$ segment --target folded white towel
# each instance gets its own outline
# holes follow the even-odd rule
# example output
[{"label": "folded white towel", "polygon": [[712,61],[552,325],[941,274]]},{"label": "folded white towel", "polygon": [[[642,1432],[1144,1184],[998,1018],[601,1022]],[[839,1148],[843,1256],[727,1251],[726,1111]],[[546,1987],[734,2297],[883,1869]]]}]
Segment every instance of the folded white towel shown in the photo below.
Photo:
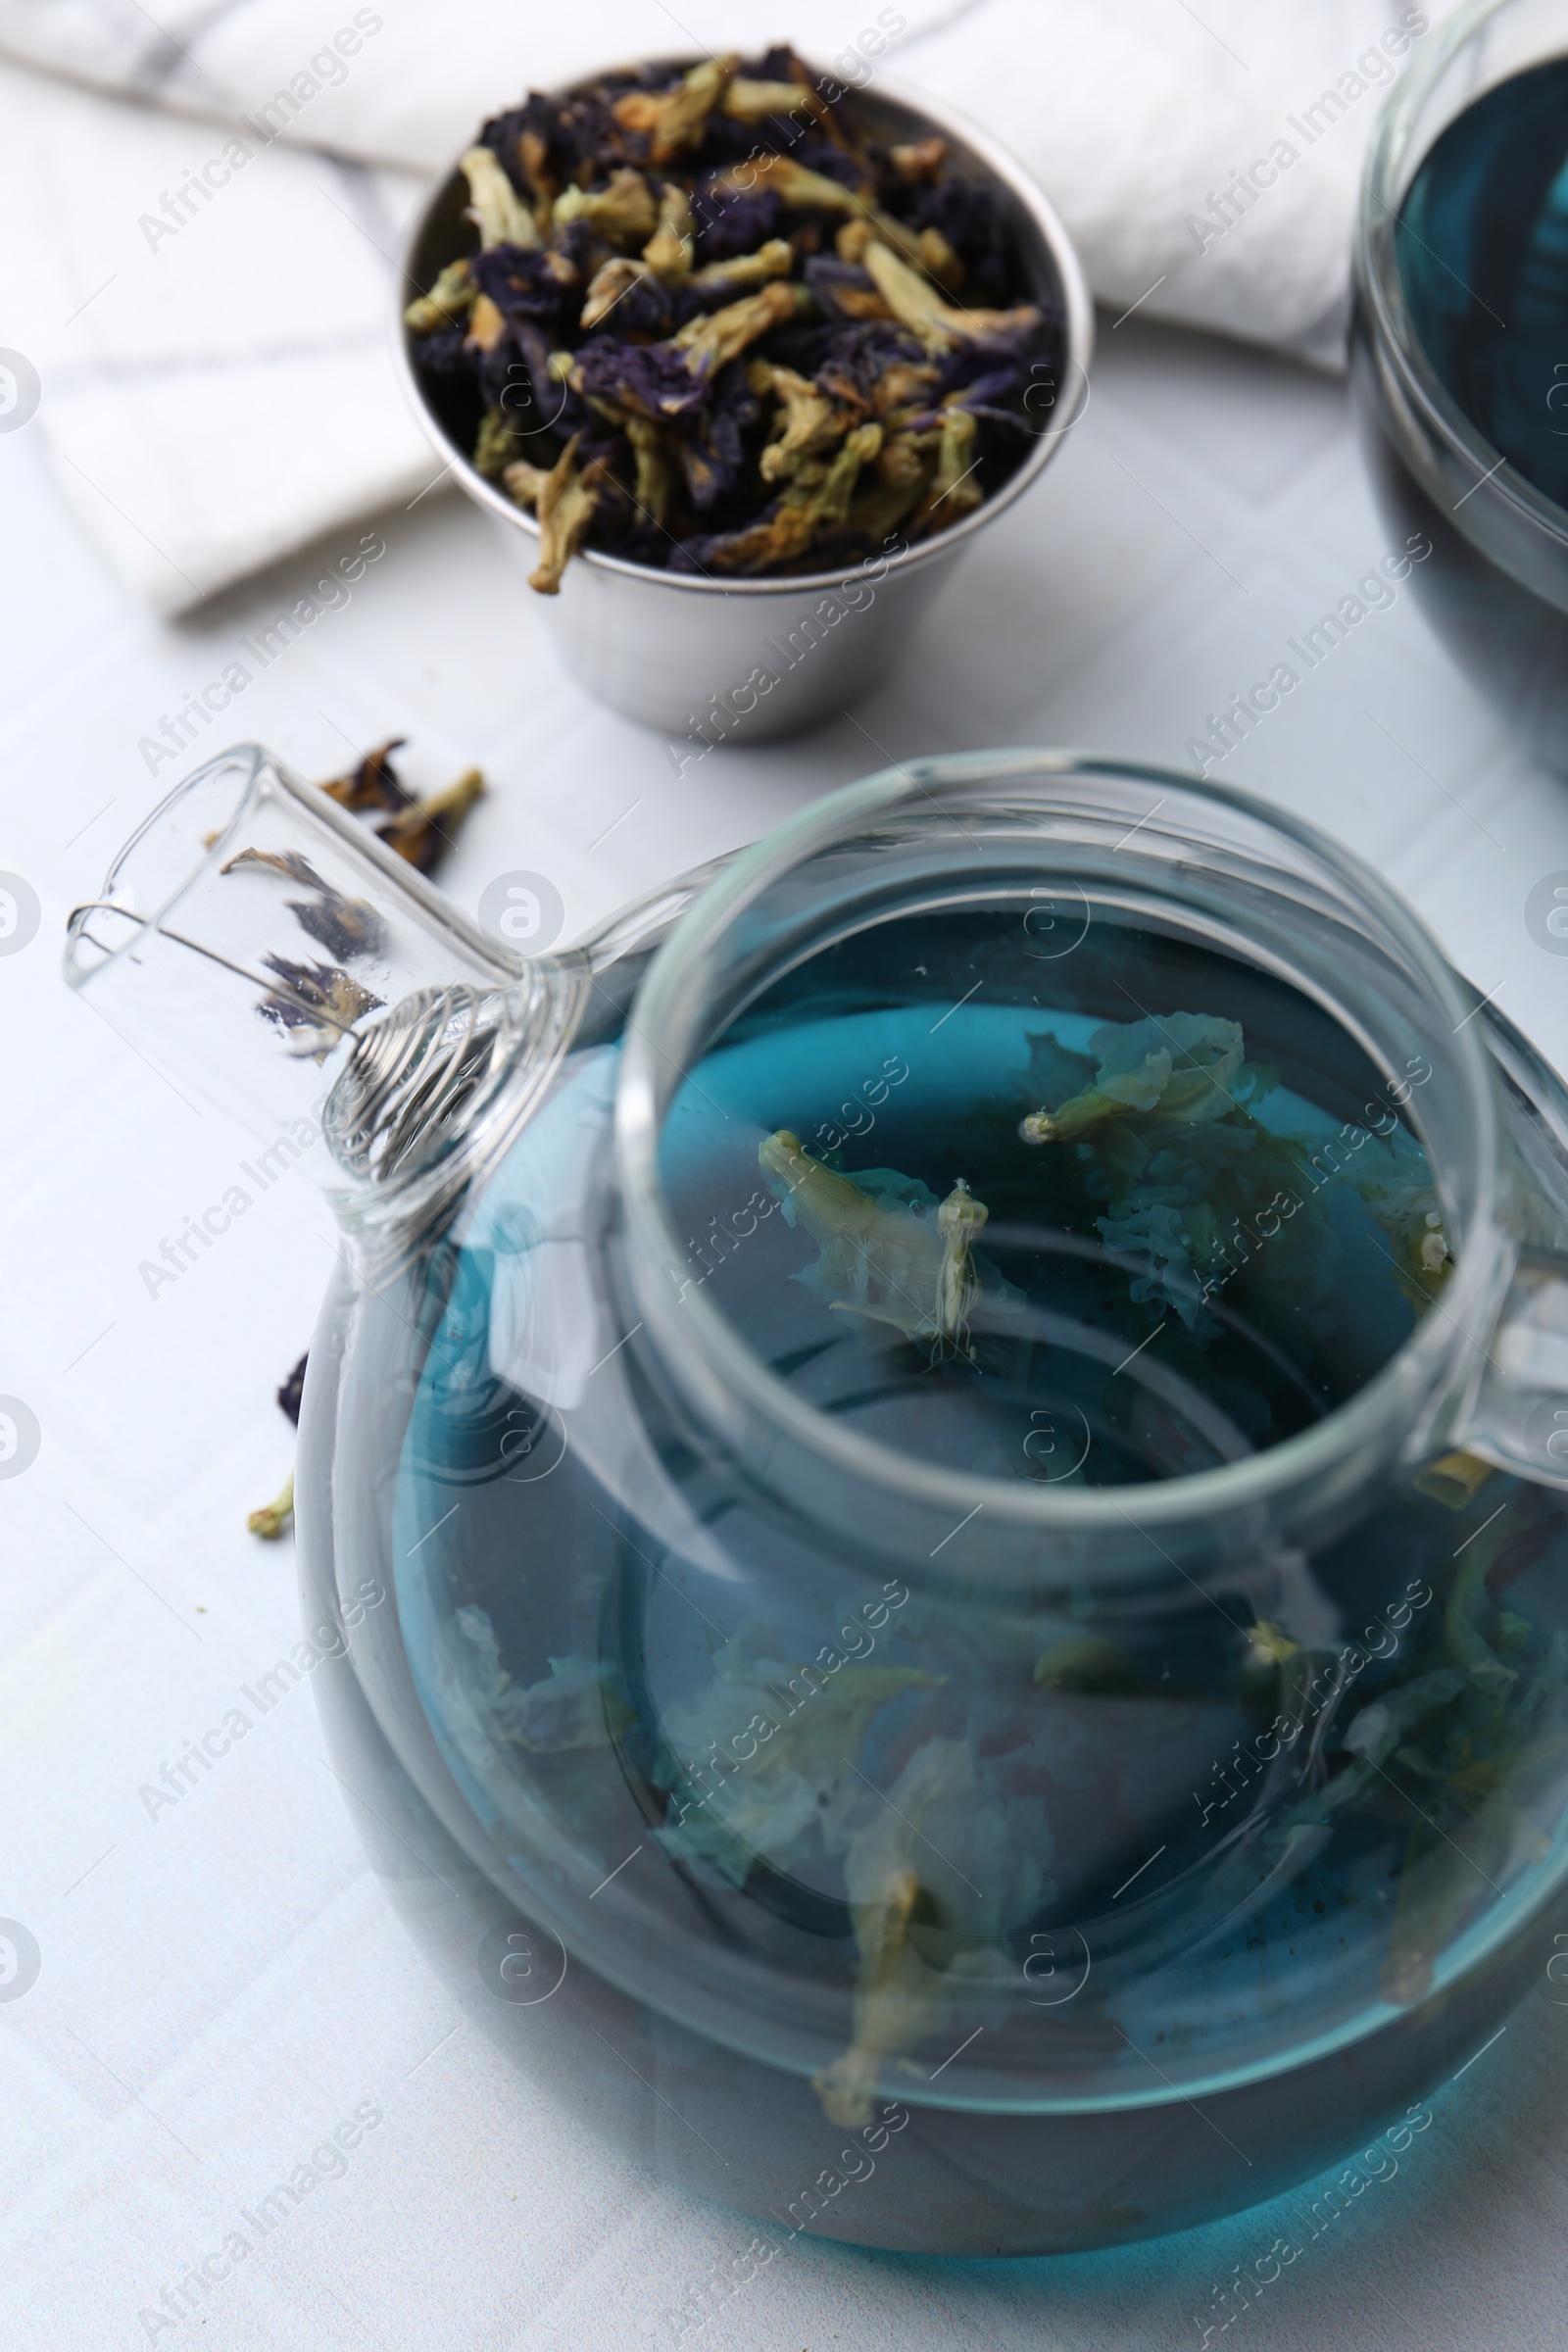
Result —
[{"label": "folded white towel", "polygon": [[480,121],[523,92],[621,58],[793,40],[806,55],[855,77],[884,73],[960,106],[1013,148],[1057,201],[1102,302],[1231,332],[1332,368],[1343,360],[1349,236],[1360,157],[1383,91],[1443,10],[1443,0],[1313,0],[1267,12],[1247,0],[792,0],[783,14],[755,0],[598,0],[582,12],[481,0],[341,0],[324,15],[318,0],[163,0],[158,23],[133,0],[0,0],[7,136],[0,150],[0,200],[13,226],[5,337],[42,375],[38,420],[82,521],[148,602],[168,613],[187,609],[258,566],[428,482],[438,469],[388,368],[393,256],[425,173],[446,164]]}]

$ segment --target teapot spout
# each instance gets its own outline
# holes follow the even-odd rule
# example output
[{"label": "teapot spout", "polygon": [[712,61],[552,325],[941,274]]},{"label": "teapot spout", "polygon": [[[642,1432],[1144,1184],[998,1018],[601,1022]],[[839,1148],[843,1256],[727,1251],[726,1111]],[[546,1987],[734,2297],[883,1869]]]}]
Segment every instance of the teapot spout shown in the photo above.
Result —
[{"label": "teapot spout", "polygon": [[414,870],[314,787],[297,779],[260,746],[238,746],[212,760],[172,790],[115,858],[99,897],[72,913],[65,975],[108,1024],[177,1085],[186,1083],[229,1110],[272,1151],[314,1175],[351,1230],[424,1223],[460,1191],[476,1164],[514,1125],[569,1039],[587,983],[583,957],[522,959],[490,943]]}]

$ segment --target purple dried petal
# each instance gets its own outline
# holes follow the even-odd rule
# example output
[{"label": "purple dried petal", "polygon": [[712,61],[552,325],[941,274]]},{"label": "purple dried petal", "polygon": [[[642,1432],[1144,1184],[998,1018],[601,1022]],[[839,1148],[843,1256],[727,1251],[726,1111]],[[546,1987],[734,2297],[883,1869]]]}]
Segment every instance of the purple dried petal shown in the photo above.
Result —
[{"label": "purple dried petal", "polygon": [[696,232],[695,248],[698,265],[707,265],[755,251],[778,232],[781,207],[777,193],[765,188],[731,195],[709,180],[700,183],[691,200]]},{"label": "purple dried petal", "polygon": [[584,397],[606,399],[659,423],[692,414],[707,397],[708,385],[689,370],[683,355],[660,345],[632,345],[608,336],[590,339],[578,353],[577,368]]}]

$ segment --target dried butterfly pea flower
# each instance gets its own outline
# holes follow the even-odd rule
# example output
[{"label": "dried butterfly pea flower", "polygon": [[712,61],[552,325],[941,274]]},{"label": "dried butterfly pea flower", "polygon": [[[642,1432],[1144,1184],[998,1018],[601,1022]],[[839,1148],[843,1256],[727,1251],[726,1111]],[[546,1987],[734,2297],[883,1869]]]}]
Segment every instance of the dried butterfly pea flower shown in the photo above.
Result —
[{"label": "dried butterfly pea flower", "polygon": [[422,873],[428,874],[453,839],[464,818],[484,790],[483,774],[478,768],[469,768],[447,786],[404,808],[377,829],[380,840]]},{"label": "dried butterfly pea flower", "polygon": [[964,274],[961,282],[973,300],[1004,304],[1017,287],[1007,228],[992,193],[954,174],[918,189],[909,208],[909,224],[918,234],[929,229],[939,232],[949,249],[961,263]]},{"label": "dried butterfly pea flower", "polygon": [[748,382],[756,395],[774,398],[779,404],[768,444],[760,458],[760,470],[764,481],[780,481],[799,471],[803,463],[836,445],[854,420],[853,415],[795,370],[756,359],[747,368]]},{"label": "dried butterfly pea flower", "polygon": [[407,739],[394,738],[367,753],[348,776],[325,781],[318,787],[341,806],[358,812],[368,808],[394,810],[406,807],[412,797],[400,784],[391,763],[393,753],[403,748]]},{"label": "dried butterfly pea flower", "polygon": [[662,528],[670,514],[677,491],[678,451],[673,433],[628,412],[618,419],[634,454],[636,472],[632,495],[636,504],[652,523]]},{"label": "dried butterfly pea flower", "polygon": [[606,187],[595,190],[570,187],[555,202],[553,220],[555,226],[585,220],[597,233],[615,246],[638,251],[654,236],[660,222],[655,198],[646,178],[635,169],[623,166],[612,172]]},{"label": "dried butterfly pea flower", "polygon": [[683,472],[690,504],[699,513],[709,513],[720,498],[737,489],[748,455],[744,436],[760,415],[760,403],[748,384],[744,368],[734,363],[715,380],[711,400],[688,418],[672,433],[672,444]]},{"label": "dried butterfly pea flower", "polygon": [[1042,314],[1035,305],[1022,305],[1006,312],[954,308],[945,302],[928,279],[880,240],[868,244],[863,265],[896,318],[912,329],[932,352],[948,351],[966,341],[1017,341],[1042,323]]},{"label": "dried butterfly pea flower", "polygon": [[308,1363],[308,1354],[304,1354],[299,1360],[277,1391],[277,1402],[290,1421],[297,1427],[301,1409],[304,1380]]},{"label": "dried butterfly pea flower", "polygon": [[736,77],[723,96],[723,113],[730,118],[749,124],[759,124],[773,116],[787,120],[794,114],[809,110],[809,92],[796,81],[768,80]]},{"label": "dried butterfly pea flower", "polygon": [[887,550],[923,492],[934,469],[934,461],[927,460],[914,479],[899,478],[889,484],[878,479],[859,488],[846,518],[851,543],[843,553],[847,562],[867,550]]},{"label": "dried butterfly pea flower", "polygon": [[279,983],[261,1000],[256,1009],[284,1033],[291,1052],[323,1063],[364,1013],[377,1008],[385,1002],[368,991],[339,966],[292,960],[270,951],[259,959]]},{"label": "dried butterfly pea flower", "polygon": [[932,135],[918,141],[893,145],[888,154],[894,171],[900,178],[910,181],[935,181],[948,160],[948,142],[940,136]]},{"label": "dried butterfly pea flower", "polygon": [[423,335],[465,321],[473,305],[475,294],[469,259],[463,258],[446,266],[427,294],[409,305],[404,314],[405,322],[413,332]]},{"label": "dried butterfly pea flower", "polygon": [[520,106],[489,121],[481,133],[482,143],[491,147],[519,189],[528,192],[540,208],[541,226],[549,225],[549,206],[563,187],[602,173],[612,161],[628,160],[624,137],[601,95],[586,93],[569,98],[554,98],[534,93]]},{"label": "dried butterfly pea flower", "polygon": [[934,478],[936,467],[935,454],[940,438],[938,431],[900,430],[886,437],[876,460],[877,479],[890,489],[922,492]]},{"label": "dried butterfly pea flower", "polygon": [[982,503],[983,492],[976,478],[979,462],[973,454],[978,431],[977,419],[968,412],[958,407],[946,413],[941,428],[936,472],[909,522],[910,535],[950,524]]},{"label": "dried butterfly pea flower", "polygon": [[533,212],[517,193],[491,148],[477,144],[466,152],[460,163],[469,186],[470,203],[466,216],[479,228],[481,245],[485,249],[504,243],[526,247],[539,243],[539,229]]},{"label": "dried butterfly pea flower", "polygon": [[[775,194],[786,209],[850,215],[852,226],[864,228],[916,269],[950,272],[962,279],[962,265],[940,233],[929,239],[869,201],[863,185],[858,188],[788,157],[763,155],[715,176],[713,191],[748,195],[759,185]],[[853,243],[847,258],[860,258]]]},{"label": "dried butterfly pea flower", "polygon": [[507,467],[517,456],[519,435],[515,421],[505,410],[498,407],[487,411],[481,419],[472,458],[475,470],[488,480],[499,480]]},{"label": "dried butterfly pea flower", "polygon": [[580,322],[585,331],[599,326],[625,295],[644,280],[646,273],[640,261],[617,255],[605,262],[595,273],[588,287],[582,309]]},{"label": "dried butterfly pea flower", "polygon": [[[576,462],[581,436],[574,434],[555,466],[535,485],[533,503],[540,528],[540,563],[529,576],[529,584],[541,593],[556,594],[569,558],[581,544],[596,515],[601,487],[609,471],[607,458],[597,456],[579,470]],[[514,468],[508,468],[507,485],[512,490]]]},{"label": "dried butterfly pea flower", "polygon": [[691,273],[686,285],[687,293],[710,294],[725,302],[737,298],[773,278],[789,276],[795,265],[795,250],[786,239],[767,239],[756,252],[709,264]]},{"label": "dried butterfly pea flower", "polygon": [[693,320],[670,339],[670,349],[681,352],[692,374],[714,374],[753,343],[780,325],[808,312],[811,299],[806,288],[773,280],[755,294]]},{"label": "dried butterfly pea flower", "polygon": [[861,466],[878,454],[883,427],[873,422],[856,428],[828,466],[816,460],[802,466],[775,507],[757,522],[736,531],[682,542],[676,553],[682,566],[749,573],[796,563],[818,537],[846,522]]},{"label": "dried butterfly pea flower", "polygon": [[606,337],[587,343],[576,356],[570,380],[573,388],[585,398],[606,400],[655,422],[664,422],[694,411],[706,396],[707,386],[687,363],[686,354],[665,341],[647,346],[630,345]]},{"label": "dried butterfly pea flower", "polygon": [[669,92],[631,91],[613,101],[611,111],[621,127],[647,140],[648,159],[656,165],[665,164],[701,139],[712,111],[733,83],[742,61],[737,53],[718,59],[709,59],[688,73]]},{"label": "dried butterfly pea flower", "polygon": [[661,193],[657,228],[642,252],[644,265],[668,285],[678,285],[686,279],[692,270],[695,230],[689,196],[679,182],[666,182]]},{"label": "dried butterfly pea flower", "polygon": [[251,866],[270,868],[318,894],[312,901],[285,901],[303,929],[338,959],[378,952],[383,934],[379,916],[368,903],[343,896],[319,876],[303,854],[263,852],[248,848],[236,854],[220,870],[224,876]]},{"label": "dried butterfly pea flower", "polygon": [[573,300],[582,287],[581,272],[568,255],[555,248],[528,248],[505,242],[474,256],[471,266],[472,282],[509,323],[527,318],[552,327],[571,314]]},{"label": "dried butterfly pea flower", "polygon": [[693,188],[692,197],[698,250],[705,263],[713,263],[757,249],[774,237],[783,208],[777,193],[765,187],[740,194],[729,184],[719,185],[725,174],[716,174]]},{"label": "dried butterfly pea flower", "polygon": [[824,316],[852,320],[890,320],[894,315],[862,267],[826,257],[812,255],[805,262],[805,280]]},{"label": "dried butterfly pea flower", "polygon": [[291,1469],[278,1495],[270,1503],[251,1513],[247,1520],[248,1532],[268,1540],[277,1540],[292,1519],[294,1510],[294,1473]]}]

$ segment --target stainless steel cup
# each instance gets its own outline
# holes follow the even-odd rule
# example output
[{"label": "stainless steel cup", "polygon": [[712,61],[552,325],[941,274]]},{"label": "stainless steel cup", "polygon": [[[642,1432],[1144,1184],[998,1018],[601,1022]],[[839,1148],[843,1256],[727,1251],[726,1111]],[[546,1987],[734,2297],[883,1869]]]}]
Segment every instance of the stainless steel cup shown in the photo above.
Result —
[{"label": "stainless steel cup", "polygon": [[[1087,403],[1093,309],[1076,256],[1052,203],[1012,159],[961,117],[880,81],[855,97],[872,135],[890,144],[939,133],[963,172],[996,187],[1012,222],[1034,294],[1060,304],[1065,317],[1063,364],[1029,388],[1024,404],[1039,431],[1021,466],[994,497],[934,538],[843,569],[772,578],[717,580],[701,574],[664,572],[590,549],[572,559],[557,597],[537,599],[565,664],[590,692],[671,739],[679,765],[715,741],[782,736],[839,711],[882,682],[925,611],[975,538],[1035,482]],[[435,446],[466,493],[498,523],[523,571],[537,564],[538,523],[474,469],[428,408],[412,366],[400,310],[431,285],[443,265],[472,247],[466,181],[456,165],[436,185],[414,224],[406,252],[396,346],[406,390]]]}]

